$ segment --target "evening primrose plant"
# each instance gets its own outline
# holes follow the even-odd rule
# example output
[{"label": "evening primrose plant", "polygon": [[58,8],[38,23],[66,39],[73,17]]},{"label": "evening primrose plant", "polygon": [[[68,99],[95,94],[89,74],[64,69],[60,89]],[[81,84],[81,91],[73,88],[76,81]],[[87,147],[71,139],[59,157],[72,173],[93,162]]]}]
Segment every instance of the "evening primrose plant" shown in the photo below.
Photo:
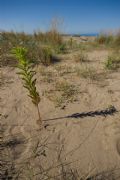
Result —
[{"label": "evening primrose plant", "polygon": [[22,47],[19,47],[12,49],[12,53],[15,57],[16,58],[18,59],[18,66],[17,66],[20,71],[16,74],[19,74],[22,80],[23,80],[23,84],[24,88],[26,88],[27,89],[29,93],[28,96],[31,98],[32,102],[36,107],[38,112],[39,120],[37,122],[38,124],[42,124],[42,121],[39,108],[40,96],[38,92],[37,93],[36,84],[36,78],[34,77],[36,73],[33,69],[32,64],[26,57],[27,51],[27,49]]}]

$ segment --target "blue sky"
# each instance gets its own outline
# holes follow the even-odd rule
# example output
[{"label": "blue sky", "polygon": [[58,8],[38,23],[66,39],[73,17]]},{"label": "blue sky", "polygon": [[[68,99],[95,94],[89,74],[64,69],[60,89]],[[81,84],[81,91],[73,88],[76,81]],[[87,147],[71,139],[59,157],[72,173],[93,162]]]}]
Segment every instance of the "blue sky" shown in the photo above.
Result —
[{"label": "blue sky", "polygon": [[64,20],[64,24],[62,26],[62,30],[67,33],[93,33],[98,32],[104,30],[116,29],[120,28],[120,0],[0,0],[0,29],[5,30],[10,30],[12,29],[16,31],[20,31],[33,32],[33,30],[45,30],[49,28],[51,19],[55,17],[59,18]]}]

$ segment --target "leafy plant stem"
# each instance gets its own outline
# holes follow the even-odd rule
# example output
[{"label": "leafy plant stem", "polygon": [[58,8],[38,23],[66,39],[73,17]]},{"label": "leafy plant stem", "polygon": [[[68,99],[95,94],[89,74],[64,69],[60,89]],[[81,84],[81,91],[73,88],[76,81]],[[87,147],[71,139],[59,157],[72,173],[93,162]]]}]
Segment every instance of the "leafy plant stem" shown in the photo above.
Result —
[{"label": "leafy plant stem", "polygon": [[38,121],[39,121],[41,125],[42,123],[42,121],[39,108],[39,105],[37,105],[38,117],[39,117]]}]

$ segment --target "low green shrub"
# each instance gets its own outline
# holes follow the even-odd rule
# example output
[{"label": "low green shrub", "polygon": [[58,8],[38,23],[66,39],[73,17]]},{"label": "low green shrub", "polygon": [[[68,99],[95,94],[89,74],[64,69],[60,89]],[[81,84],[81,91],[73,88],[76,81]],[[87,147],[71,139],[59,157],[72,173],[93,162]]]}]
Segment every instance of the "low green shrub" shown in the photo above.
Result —
[{"label": "low green shrub", "polygon": [[119,68],[120,66],[120,55],[118,54],[112,53],[114,54],[109,55],[105,63],[105,68],[111,70],[115,70]]},{"label": "low green shrub", "polygon": [[115,38],[114,45],[120,47],[120,33],[118,33],[118,34]]},{"label": "low green shrub", "polygon": [[101,35],[97,37],[96,40],[98,44],[105,44],[106,42],[107,37],[105,35]]},{"label": "low green shrub", "polygon": [[50,45],[54,47],[55,47],[62,44],[63,42],[63,40],[61,34],[56,30],[51,30],[49,31],[44,33],[42,32],[36,32],[34,33],[34,37],[35,41],[40,42],[43,44]]},{"label": "low green shrub", "polygon": [[119,32],[116,34],[103,34],[99,35],[96,39],[96,42],[100,45],[108,45],[108,47],[117,48],[115,47],[120,47],[120,33]]},{"label": "low green shrub", "polygon": [[48,66],[53,63],[53,52],[51,48],[52,47],[44,46],[46,47],[42,47],[41,50],[41,54],[40,61],[43,65]]},{"label": "low green shrub", "polygon": [[107,34],[109,35],[105,34],[107,35],[102,34],[100,35],[96,38],[96,42],[100,45],[112,45],[114,41],[114,37],[115,36],[111,35]]},{"label": "low green shrub", "polygon": [[57,46],[55,50],[55,52],[59,54],[60,53],[66,53],[67,49],[66,44],[64,43],[62,44]]}]

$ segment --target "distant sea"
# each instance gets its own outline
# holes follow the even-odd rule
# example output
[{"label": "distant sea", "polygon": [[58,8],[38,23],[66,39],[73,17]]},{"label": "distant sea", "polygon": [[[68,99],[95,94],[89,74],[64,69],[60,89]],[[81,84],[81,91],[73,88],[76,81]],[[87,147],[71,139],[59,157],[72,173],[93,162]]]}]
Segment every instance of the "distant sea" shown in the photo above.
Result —
[{"label": "distant sea", "polygon": [[98,36],[100,34],[98,33],[82,33],[84,34],[80,34],[80,36]]},{"label": "distant sea", "polygon": [[76,34],[72,33],[74,34],[65,34],[69,36],[69,35],[72,36],[80,37],[81,36],[98,36],[100,34],[98,33],[86,33]]}]

